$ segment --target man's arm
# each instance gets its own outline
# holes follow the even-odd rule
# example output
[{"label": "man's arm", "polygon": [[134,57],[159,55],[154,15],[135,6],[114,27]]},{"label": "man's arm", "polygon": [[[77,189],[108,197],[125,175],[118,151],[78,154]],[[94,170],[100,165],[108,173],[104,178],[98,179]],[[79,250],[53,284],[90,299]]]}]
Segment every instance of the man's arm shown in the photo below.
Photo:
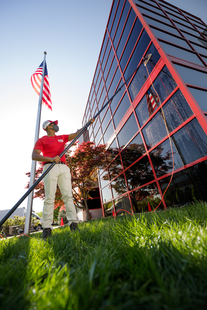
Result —
[{"label": "man's arm", "polygon": [[[70,141],[74,139],[83,128],[79,129],[76,133],[69,134],[68,141]],[[93,117],[89,122],[93,123],[94,121]]]},{"label": "man's arm", "polygon": [[42,156],[41,154],[41,150],[34,149],[32,153],[32,160],[36,161],[45,162],[54,162],[59,163],[61,159],[60,158],[59,156],[55,156],[54,158]]}]

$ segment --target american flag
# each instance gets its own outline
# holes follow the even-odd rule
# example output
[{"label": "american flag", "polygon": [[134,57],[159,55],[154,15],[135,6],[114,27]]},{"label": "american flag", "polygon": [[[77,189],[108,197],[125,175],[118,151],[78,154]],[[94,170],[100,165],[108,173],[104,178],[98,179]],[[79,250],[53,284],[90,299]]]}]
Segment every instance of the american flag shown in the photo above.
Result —
[{"label": "american flag", "polygon": [[[47,66],[45,62],[44,84],[43,82],[43,86],[42,101],[51,111],[52,109],[52,105],[50,89],[48,75]],[[31,82],[34,89],[39,96],[40,94],[41,80],[42,76],[43,66],[43,61],[35,72],[31,77]]]},{"label": "american flag", "polygon": [[148,90],[146,94],[147,102],[148,109],[149,115],[150,116],[151,116],[158,106],[159,99],[153,92],[152,94],[150,90]]}]

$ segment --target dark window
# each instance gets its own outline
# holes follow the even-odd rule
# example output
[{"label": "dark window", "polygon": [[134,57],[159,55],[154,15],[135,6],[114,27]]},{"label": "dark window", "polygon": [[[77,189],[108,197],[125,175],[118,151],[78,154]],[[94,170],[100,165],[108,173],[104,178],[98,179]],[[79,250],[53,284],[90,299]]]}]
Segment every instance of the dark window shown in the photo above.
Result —
[{"label": "dark window", "polygon": [[129,98],[127,94],[126,92],[115,114],[113,117],[115,126],[116,129],[118,125],[124,116],[130,106],[130,103]]},{"label": "dark window", "polygon": [[97,100],[98,102],[103,88],[103,79],[101,79],[101,81],[98,91],[97,96]]},{"label": "dark window", "polygon": [[104,78],[106,79],[108,72],[109,69],[112,61],[112,59],[114,55],[113,49],[111,47],[111,49],[108,60],[107,59],[107,63],[103,74],[104,74]]},{"label": "dark window", "polygon": [[151,166],[147,156],[144,156],[144,157],[128,169],[125,172],[129,189],[130,190],[132,190],[145,184],[153,180],[154,178]]},{"label": "dark window", "polygon": [[114,23],[112,27],[111,34],[111,38],[113,39],[115,32],[115,31],[117,27],[118,22],[120,17],[123,5],[123,1],[119,1],[119,3],[115,18]]},{"label": "dark window", "polygon": [[[112,114],[113,114],[122,96],[126,89],[124,84],[123,87],[120,89],[120,88],[122,84],[122,80],[121,79],[120,85],[118,87],[117,92],[119,88],[120,90],[117,94],[116,94],[111,103],[111,108]],[[119,68],[118,69],[119,71]],[[120,74],[120,71],[119,72]]]},{"label": "dark window", "polygon": [[112,123],[113,122],[111,122],[106,130],[104,134],[104,139],[105,143],[107,143],[112,135],[114,131],[114,129]]},{"label": "dark window", "polygon": [[[112,191],[114,199],[115,198],[120,195],[125,193],[127,190],[127,188],[125,180],[124,174],[119,175],[113,182],[111,182]],[[120,209],[119,207],[118,209]]]},{"label": "dark window", "polygon": [[[110,111],[109,108],[106,114],[102,123],[102,128],[103,132],[104,132],[108,124],[111,117]],[[104,111],[103,112],[104,114]]]},{"label": "dark window", "polygon": [[107,32],[106,33],[103,44],[102,49],[100,55],[100,61],[102,62],[103,57],[105,50],[108,39],[108,35]]},{"label": "dark window", "polygon": [[120,41],[118,46],[117,53],[118,58],[120,58],[121,54],[126,42],[131,29],[135,18],[136,16],[133,10],[131,10],[126,24]]},{"label": "dark window", "polygon": [[109,39],[107,46],[105,54],[103,60],[102,67],[102,71],[104,71],[105,66],[107,58],[108,58],[108,54],[111,46],[110,40]]},{"label": "dark window", "polygon": [[[189,89],[197,102],[200,107],[203,111],[207,111],[207,91],[205,91],[198,89],[194,89],[196,88],[189,87]],[[207,85],[206,86],[207,88]]]},{"label": "dark window", "polygon": [[159,14],[163,15],[163,12],[157,7],[156,3],[150,4],[152,3],[148,4],[146,2],[142,3],[142,1],[140,4],[136,4],[141,12],[149,12],[149,10],[151,10],[156,13]]},{"label": "dark window", "polygon": [[113,21],[117,5],[118,1],[119,0],[115,0],[113,4],[113,6],[110,17],[108,25],[109,32],[111,29],[111,28]]},{"label": "dark window", "polygon": [[194,48],[196,51],[197,52],[199,53],[207,56],[207,48],[206,47],[195,44],[193,44],[191,43]]},{"label": "dark window", "polygon": [[136,122],[134,114],[132,114],[124,126],[121,130],[118,135],[119,146],[122,147],[124,147],[135,134],[137,132],[138,128],[137,122]]},{"label": "dark window", "polygon": [[[189,49],[189,46],[185,40],[169,34],[165,32],[158,30],[154,28],[153,31],[156,37],[160,39],[162,39],[175,44],[182,47]],[[172,46],[170,45],[169,45],[170,47]],[[162,42],[161,43],[162,45]]]},{"label": "dark window", "polygon": [[[146,20],[149,24],[151,26],[155,26],[163,30],[165,30],[171,33],[172,34],[176,34],[174,35],[180,36],[179,32],[174,28],[161,22],[162,21],[154,20],[155,19],[145,17]],[[153,28],[155,27],[151,27]]]},{"label": "dark window", "polygon": [[207,86],[207,73],[195,70],[191,68],[186,67],[178,65],[179,64],[174,64],[174,65],[182,78],[183,79],[185,83],[187,83],[198,86],[206,88]]},{"label": "dark window", "polygon": [[117,61],[115,57],[114,56],[113,62],[110,69],[106,82],[106,84],[107,90],[111,82],[113,76],[116,70],[117,65]]},{"label": "dark window", "polygon": [[[142,25],[138,19],[136,19],[136,21],[126,46],[120,62],[120,65],[122,69],[123,72],[124,70],[124,69],[131,53],[132,53],[132,51],[138,38],[142,28]],[[140,41],[139,42],[139,49],[143,49],[138,53],[138,56],[143,55],[144,51],[146,48],[145,46],[146,42],[146,32],[145,35],[141,37]],[[150,40],[147,34],[148,40],[148,44]],[[145,44],[143,44],[144,42]],[[141,60],[141,57],[140,58]]]},{"label": "dark window", "polygon": [[129,11],[130,5],[128,1],[126,1],[124,9],[122,14],[121,19],[119,23],[119,24],[114,40],[114,45],[115,49],[116,49],[120,36],[121,33],[124,25],[125,23],[126,18]]},{"label": "dark window", "polygon": [[129,166],[139,158],[146,152],[144,146],[142,139],[140,134],[139,134],[122,150],[121,155],[124,167],[125,168],[127,168]]},{"label": "dark window", "polygon": [[174,138],[177,145],[182,155],[182,157],[185,162],[185,164],[188,164],[202,157],[206,156],[207,152],[207,137],[202,128],[198,122],[197,119],[195,119],[192,121],[183,128],[178,131],[178,132],[174,134]]}]

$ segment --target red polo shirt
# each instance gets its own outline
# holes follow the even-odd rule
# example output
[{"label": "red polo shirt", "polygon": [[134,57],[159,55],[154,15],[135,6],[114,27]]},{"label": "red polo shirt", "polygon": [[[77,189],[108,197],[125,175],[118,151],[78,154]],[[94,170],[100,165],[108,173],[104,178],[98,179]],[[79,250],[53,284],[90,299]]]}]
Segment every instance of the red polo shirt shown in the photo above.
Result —
[{"label": "red polo shirt", "polygon": [[[34,148],[34,149],[39,150],[41,151],[43,156],[52,158],[56,156],[58,156],[64,151],[65,145],[68,141],[69,135],[57,135],[59,136],[54,136],[52,137],[48,136],[44,136],[36,141]],[[66,162],[65,155],[62,156],[61,161],[65,163]]]}]

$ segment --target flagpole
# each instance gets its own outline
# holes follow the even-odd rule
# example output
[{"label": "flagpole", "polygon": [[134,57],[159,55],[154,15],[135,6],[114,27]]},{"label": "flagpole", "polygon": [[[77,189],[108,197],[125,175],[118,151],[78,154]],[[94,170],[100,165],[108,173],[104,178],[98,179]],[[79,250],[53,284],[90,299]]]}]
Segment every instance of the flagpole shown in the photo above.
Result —
[{"label": "flagpole", "polygon": [[[39,137],[40,123],[41,118],[42,100],[43,86],[45,70],[46,56],[47,54],[48,53],[44,52],[44,59],[43,64],[42,75],[40,91],[38,107],[36,125],[35,136],[34,142],[35,144]],[[28,197],[27,207],[25,224],[24,233],[25,234],[29,234],[30,230],[31,222],[31,218],[33,202],[33,192],[35,191],[32,191]],[[36,165],[36,161],[32,161],[31,171],[30,178],[30,182],[29,187],[31,187],[34,183],[35,179]]]}]

